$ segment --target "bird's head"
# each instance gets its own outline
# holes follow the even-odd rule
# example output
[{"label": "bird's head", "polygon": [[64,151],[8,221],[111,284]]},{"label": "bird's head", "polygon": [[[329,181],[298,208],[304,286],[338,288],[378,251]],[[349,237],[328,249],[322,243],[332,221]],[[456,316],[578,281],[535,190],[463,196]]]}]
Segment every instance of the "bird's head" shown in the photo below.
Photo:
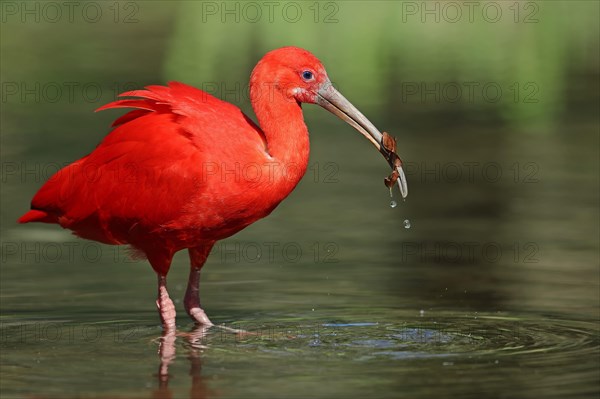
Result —
[{"label": "bird's head", "polygon": [[262,58],[253,70],[250,81],[250,94],[254,104],[260,99],[267,102],[277,99],[299,104],[304,103],[310,103],[319,105],[348,123],[369,140],[384,156],[399,175],[398,184],[403,197],[407,196],[407,188],[406,179],[397,155],[384,144],[384,135],[355,107],[333,86],[321,61],[311,53],[298,47],[284,47],[269,52]]},{"label": "bird's head", "polygon": [[254,95],[266,96],[281,95],[286,99],[292,102],[305,103],[317,103],[318,97],[318,90],[324,85],[330,82],[324,67],[320,61],[311,53],[303,49],[295,47],[284,47],[269,52],[261,59],[254,69],[250,81],[251,89]]}]

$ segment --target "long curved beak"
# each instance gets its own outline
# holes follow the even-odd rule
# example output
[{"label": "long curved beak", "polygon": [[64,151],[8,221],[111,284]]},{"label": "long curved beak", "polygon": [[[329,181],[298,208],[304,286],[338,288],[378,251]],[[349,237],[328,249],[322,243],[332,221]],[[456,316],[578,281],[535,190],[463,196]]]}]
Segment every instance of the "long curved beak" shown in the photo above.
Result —
[{"label": "long curved beak", "polygon": [[353,127],[370,141],[384,157],[388,162],[393,170],[397,171],[398,175],[397,181],[402,197],[406,198],[408,194],[407,181],[402,166],[402,162],[395,152],[395,148],[390,150],[390,146],[384,143],[384,135],[355,107],[338,91],[334,88],[331,82],[327,82],[317,91],[317,104],[324,108],[346,122]]}]

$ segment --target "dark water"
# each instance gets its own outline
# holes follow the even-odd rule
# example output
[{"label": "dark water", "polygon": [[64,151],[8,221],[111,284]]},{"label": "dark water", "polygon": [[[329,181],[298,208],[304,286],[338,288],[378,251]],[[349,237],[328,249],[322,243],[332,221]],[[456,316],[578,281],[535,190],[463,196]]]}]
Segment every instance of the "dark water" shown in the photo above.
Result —
[{"label": "dark water", "polygon": [[[181,305],[189,266],[186,253],[177,254],[169,275],[169,288],[178,310],[178,335],[162,337],[155,305],[156,278],[147,263],[131,260],[126,250],[77,239],[55,226],[14,224],[37,189],[56,168],[89,152],[105,133],[116,113],[91,114],[100,103],[63,99],[55,103],[14,97],[2,103],[2,258],[0,285],[0,391],[2,398],[77,397],[160,398],[317,397],[370,397],[555,398],[596,397],[600,391],[599,157],[597,73],[570,71],[559,112],[549,121],[516,126],[497,121],[497,110],[466,117],[458,104],[410,104],[391,111],[376,99],[352,98],[359,108],[367,108],[375,124],[397,136],[400,154],[406,162],[410,196],[393,210],[383,180],[388,172],[385,162],[354,130],[313,106],[304,107],[312,145],[310,168],[295,192],[269,217],[216,246],[204,270],[201,287],[203,305],[217,327],[204,331],[193,328]],[[110,101],[114,79],[140,84],[164,82],[162,59],[168,48],[169,12],[165,23],[154,25],[142,23],[113,30],[100,26],[65,25],[57,32],[45,25],[18,25],[10,39],[3,30],[3,53],[6,81],[42,82],[57,81],[99,82],[106,91],[101,101]],[[64,32],[81,34],[87,45],[63,50]],[[31,47],[22,47],[25,38],[47,38]],[[335,54],[325,54],[336,69]],[[36,66],[44,59],[49,73]],[[354,85],[342,79],[341,87]]]},{"label": "dark water", "polygon": [[[349,138],[343,155],[330,146],[353,131],[337,128],[329,137],[322,126],[314,129],[313,162],[320,174],[307,175],[298,190],[270,217],[216,247],[203,274],[202,291],[205,307],[215,323],[255,333],[244,337],[221,328],[194,332],[178,302],[180,337],[165,337],[163,361],[157,353],[161,334],[154,308],[155,277],[147,264],[130,262],[124,250],[71,239],[68,234],[47,226],[19,226],[3,224],[2,309],[2,397],[42,396],[71,397],[82,395],[120,397],[309,397],[430,397],[435,395],[465,397],[590,397],[598,391],[599,346],[598,327],[597,186],[594,136],[575,132],[556,143],[556,148],[531,153],[526,149],[542,137],[535,134],[507,138],[502,157],[497,156],[498,145],[486,132],[407,136],[405,153],[432,164],[461,160],[498,162],[506,176],[494,183],[478,177],[451,183],[413,170],[409,176],[412,191],[408,200],[392,210],[382,180],[386,167],[359,137]],[[170,275],[171,295],[182,299],[188,259],[177,256]],[[533,161],[540,167],[530,183],[515,180],[507,168]],[[23,201],[36,184],[14,184],[11,202]],[[331,183],[324,183],[322,174],[328,161],[339,167]],[[168,366],[169,384],[158,378],[160,364]],[[428,150],[428,144],[438,142],[445,151]],[[405,217],[412,221],[411,229],[402,228]],[[176,357],[167,356],[172,345]],[[475,152],[463,145],[472,142]]]}]

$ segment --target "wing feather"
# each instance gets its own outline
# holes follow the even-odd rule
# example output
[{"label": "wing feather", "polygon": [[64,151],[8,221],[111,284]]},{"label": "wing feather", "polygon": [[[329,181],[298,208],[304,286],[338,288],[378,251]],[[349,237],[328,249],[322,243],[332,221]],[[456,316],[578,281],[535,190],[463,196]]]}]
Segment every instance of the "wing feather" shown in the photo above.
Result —
[{"label": "wing feather", "polygon": [[[114,244],[129,243],[152,234],[160,234],[160,229],[176,229],[180,220],[193,220],[189,215],[191,201],[197,207],[203,203],[197,199],[207,197],[207,203],[215,203],[203,178],[201,165],[227,157],[244,156],[244,151],[254,154],[265,150],[265,139],[260,129],[235,106],[220,100],[203,91],[178,82],[170,82],[168,86],[149,86],[142,90],[134,90],[120,95],[136,99],[121,99],[100,107],[97,111],[118,108],[135,108],[113,122],[114,128],[92,153],[57,172],[38,192],[31,201],[34,214],[28,213],[22,217],[21,222],[38,221],[57,222],[83,237]],[[223,146],[223,140],[234,145]],[[187,229],[194,226],[180,226]]]}]

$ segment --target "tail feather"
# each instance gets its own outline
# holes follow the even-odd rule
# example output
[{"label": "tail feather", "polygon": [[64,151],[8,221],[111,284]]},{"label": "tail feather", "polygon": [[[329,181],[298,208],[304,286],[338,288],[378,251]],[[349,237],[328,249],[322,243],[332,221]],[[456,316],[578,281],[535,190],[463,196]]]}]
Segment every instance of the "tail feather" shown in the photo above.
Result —
[{"label": "tail feather", "polygon": [[18,219],[18,223],[40,222],[43,223],[58,223],[56,216],[50,214],[44,211],[38,210],[30,210]]}]

